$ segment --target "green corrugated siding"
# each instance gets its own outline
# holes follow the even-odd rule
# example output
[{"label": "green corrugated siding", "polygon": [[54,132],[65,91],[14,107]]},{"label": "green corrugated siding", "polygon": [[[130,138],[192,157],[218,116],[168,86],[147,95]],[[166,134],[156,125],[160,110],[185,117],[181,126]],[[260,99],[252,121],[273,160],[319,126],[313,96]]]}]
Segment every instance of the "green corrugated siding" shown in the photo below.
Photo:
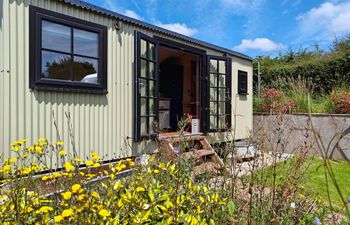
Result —
[{"label": "green corrugated siding", "polygon": [[[133,137],[133,101],[134,91],[133,87],[134,37],[134,31],[137,29],[149,35],[153,35],[152,32],[124,23],[121,30],[117,31],[112,27],[114,19],[88,11],[50,0],[16,0],[12,1],[4,0],[1,22],[0,45],[3,53],[0,57],[1,76],[0,81],[0,132],[2,136],[0,140],[0,148],[7,158],[12,154],[8,147],[11,142],[18,139],[25,138],[36,140],[41,137],[45,137],[54,142],[56,141],[56,132],[53,122],[52,114],[55,115],[61,137],[66,144],[66,150],[71,151],[67,120],[64,113],[69,112],[73,123],[76,146],[81,158],[86,158],[91,149],[96,151],[107,159],[125,157],[144,150],[153,150],[157,147],[147,142],[135,145],[129,137]],[[108,95],[101,95],[57,92],[31,91],[29,86],[29,4],[104,25],[108,27]],[[252,128],[252,112],[251,95],[245,100],[240,100],[236,95],[237,86],[236,81],[238,68],[248,70],[250,91],[252,86],[252,74],[251,63],[237,58],[233,58],[233,99],[237,99],[237,111],[243,114],[237,122],[237,128],[240,132],[238,138],[247,137],[247,130]],[[207,50],[209,54],[221,55],[223,53]]]}]

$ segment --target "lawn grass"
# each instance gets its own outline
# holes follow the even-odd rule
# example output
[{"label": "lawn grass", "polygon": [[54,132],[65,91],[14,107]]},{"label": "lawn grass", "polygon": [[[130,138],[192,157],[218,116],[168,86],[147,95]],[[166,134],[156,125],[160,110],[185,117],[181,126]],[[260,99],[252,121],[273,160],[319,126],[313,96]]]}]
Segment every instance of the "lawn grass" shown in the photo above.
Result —
[{"label": "lawn grass", "polygon": [[[316,194],[320,194],[322,201],[329,205],[327,193],[327,184],[326,182],[324,168],[322,159],[314,157],[308,157],[304,165],[306,169],[305,176],[300,183],[305,187],[305,191]],[[335,174],[336,180],[345,200],[345,201],[350,200],[350,163],[343,161],[330,161],[331,166]],[[293,158],[279,164],[276,168],[276,180],[277,186],[281,180],[290,173],[291,168],[295,160]],[[329,179],[329,192],[331,201],[333,206],[335,210],[340,210],[344,208],[344,206],[338,193],[333,183]],[[265,168],[263,173],[267,178],[268,183],[272,184],[272,174],[273,170],[271,166],[270,168]]]},{"label": "lawn grass", "polygon": [[[325,177],[325,169],[323,165],[323,161],[321,159],[311,158],[307,161],[311,164],[307,170],[307,176],[304,181],[305,189],[317,193],[321,196],[323,200],[329,204],[328,200],[327,191],[327,185]],[[343,161],[330,161],[331,166],[335,175],[339,188],[345,200],[346,201],[350,199],[350,163]],[[334,184],[330,180],[328,185],[330,198],[333,206],[337,209],[345,208],[344,206]]]}]

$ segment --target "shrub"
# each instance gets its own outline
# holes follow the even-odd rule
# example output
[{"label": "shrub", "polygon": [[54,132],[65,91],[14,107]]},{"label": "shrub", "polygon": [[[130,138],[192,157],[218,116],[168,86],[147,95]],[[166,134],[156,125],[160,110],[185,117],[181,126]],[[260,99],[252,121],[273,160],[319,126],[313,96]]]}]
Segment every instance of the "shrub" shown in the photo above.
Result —
[{"label": "shrub", "polygon": [[331,100],[335,108],[336,112],[340,113],[349,114],[350,112],[350,92],[343,92],[339,93],[333,93],[331,96]]},{"label": "shrub", "polygon": [[[0,185],[0,224],[152,224],[171,224],[175,223],[190,224],[213,224],[225,218],[227,201],[218,192],[214,192],[202,184],[194,184],[189,174],[184,172],[178,165],[171,162],[163,163],[153,159],[146,165],[135,166],[133,159],[122,160],[97,174],[90,171],[100,167],[100,157],[95,153],[91,152],[91,159],[86,160],[87,170],[77,170],[82,160],[77,158],[69,159],[66,152],[62,147],[63,143],[49,144],[46,139],[41,139],[32,146],[26,147],[27,140],[16,141],[11,148],[18,156],[10,159],[4,159],[0,170],[2,187]],[[44,163],[47,155],[58,155],[58,165],[64,165],[64,169],[41,176],[35,176],[39,171],[49,169]],[[131,167],[135,168],[133,174],[127,178],[117,178],[120,172]],[[95,175],[103,175],[107,177],[94,185],[84,185],[85,182],[97,176]],[[52,196],[45,197],[43,191],[49,184]]]},{"label": "shrub", "polygon": [[284,96],[283,92],[280,91],[274,88],[264,88],[263,91],[262,98],[263,96],[262,109],[269,112],[273,112],[282,113],[291,112],[297,107],[297,103],[295,100],[291,99],[285,99]]}]

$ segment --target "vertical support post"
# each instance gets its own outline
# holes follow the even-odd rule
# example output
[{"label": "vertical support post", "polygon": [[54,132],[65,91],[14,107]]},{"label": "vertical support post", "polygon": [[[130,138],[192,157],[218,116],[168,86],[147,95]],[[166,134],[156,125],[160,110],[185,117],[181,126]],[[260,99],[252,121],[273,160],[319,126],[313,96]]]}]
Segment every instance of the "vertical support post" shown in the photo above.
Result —
[{"label": "vertical support post", "polygon": [[260,105],[261,95],[261,82],[260,67],[260,59],[258,56],[257,60],[258,64],[258,99]]}]

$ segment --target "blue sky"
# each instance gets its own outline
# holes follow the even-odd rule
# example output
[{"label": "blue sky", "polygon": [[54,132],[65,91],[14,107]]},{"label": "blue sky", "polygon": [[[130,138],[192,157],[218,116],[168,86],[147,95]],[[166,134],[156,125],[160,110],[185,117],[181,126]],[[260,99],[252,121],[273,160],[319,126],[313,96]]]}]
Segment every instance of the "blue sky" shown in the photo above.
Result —
[{"label": "blue sky", "polygon": [[146,22],[161,26],[192,37],[247,54],[253,57],[260,55],[266,55],[275,56],[280,52],[286,51],[290,48],[294,49],[307,48],[312,49],[315,44],[320,45],[322,49],[328,50],[331,43],[335,38],[340,38],[346,34],[350,33],[350,0],[230,0],[141,0],[84,0],[89,2]]}]

